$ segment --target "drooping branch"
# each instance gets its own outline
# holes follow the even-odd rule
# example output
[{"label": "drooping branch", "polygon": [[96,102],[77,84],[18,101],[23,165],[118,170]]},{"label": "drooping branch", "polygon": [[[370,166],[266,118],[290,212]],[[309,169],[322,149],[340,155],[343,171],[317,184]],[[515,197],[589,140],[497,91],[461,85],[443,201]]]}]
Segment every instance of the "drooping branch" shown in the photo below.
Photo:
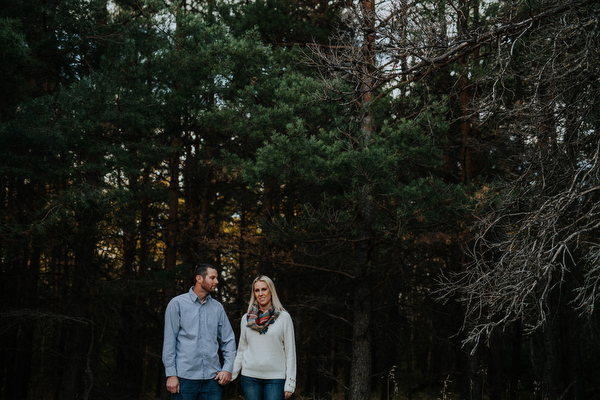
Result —
[{"label": "drooping branch", "polygon": [[493,331],[519,321],[528,333],[545,326],[558,309],[590,313],[600,298],[597,290],[600,226],[600,142],[598,112],[600,97],[597,93],[597,80],[600,75],[600,27],[597,20],[598,1],[582,1],[560,4],[528,19],[530,29],[518,23],[509,35],[520,36],[519,40],[499,44],[489,72],[477,80],[478,97],[471,106],[473,119],[502,139],[500,145],[513,155],[496,166],[504,171],[495,183],[493,192],[497,193],[486,213],[481,214],[473,245],[470,249],[471,261],[463,270],[444,279],[441,285],[442,298],[460,302],[465,308],[465,342],[477,343],[488,338]]}]

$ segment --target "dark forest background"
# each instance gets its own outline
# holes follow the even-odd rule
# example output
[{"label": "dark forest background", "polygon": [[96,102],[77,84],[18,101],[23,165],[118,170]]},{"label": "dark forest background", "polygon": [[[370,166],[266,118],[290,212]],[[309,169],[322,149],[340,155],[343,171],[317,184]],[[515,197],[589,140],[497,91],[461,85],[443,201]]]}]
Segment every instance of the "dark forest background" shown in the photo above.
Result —
[{"label": "dark forest background", "polygon": [[[283,303],[295,321],[299,372],[296,399],[491,399],[594,399],[600,390],[599,318],[594,310],[600,291],[600,1],[572,0],[245,0],[0,0],[0,399],[165,399],[165,374],[161,361],[164,307],[171,297],[189,289],[194,264],[208,261],[222,271],[217,295],[237,331],[253,279],[258,273],[273,277]],[[224,399],[241,398],[238,381],[225,388]]]}]

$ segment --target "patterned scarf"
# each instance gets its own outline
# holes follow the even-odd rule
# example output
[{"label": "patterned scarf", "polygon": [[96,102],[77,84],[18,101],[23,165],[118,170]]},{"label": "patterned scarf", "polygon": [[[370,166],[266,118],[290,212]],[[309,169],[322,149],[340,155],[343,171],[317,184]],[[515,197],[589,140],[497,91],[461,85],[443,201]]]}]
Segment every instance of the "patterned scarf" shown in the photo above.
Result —
[{"label": "patterned scarf", "polygon": [[261,313],[256,303],[253,303],[251,311],[248,312],[247,319],[247,327],[260,332],[260,334],[265,334],[267,331],[270,324],[274,323],[279,315],[279,311],[275,310],[274,306],[271,306],[265,313]]}]

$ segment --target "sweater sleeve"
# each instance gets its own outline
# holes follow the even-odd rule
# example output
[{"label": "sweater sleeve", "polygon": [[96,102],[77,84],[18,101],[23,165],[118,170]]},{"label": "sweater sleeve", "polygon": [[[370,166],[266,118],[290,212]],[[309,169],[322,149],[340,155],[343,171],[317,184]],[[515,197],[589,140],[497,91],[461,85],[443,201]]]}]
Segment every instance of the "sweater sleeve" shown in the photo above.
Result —
[{"label": "sweater sleeve", "polygon": [[291,317],[288,313],[288,319],[284,331],[284,348],[286,359],[286,377],[284,391],[293,393],[296,387],[296,354],[295,337],[293,323]]},{"label": "sweater sleeve", "polygon": [[246,315],[244,315],[241,320],[240,334],[239,345],[238,343],[237,353],[235,358],[233,367],[232,380],[235,380],[240,373],[242,368],[242,364],[244,351],[248,348],[248,344],[246,334]]}]

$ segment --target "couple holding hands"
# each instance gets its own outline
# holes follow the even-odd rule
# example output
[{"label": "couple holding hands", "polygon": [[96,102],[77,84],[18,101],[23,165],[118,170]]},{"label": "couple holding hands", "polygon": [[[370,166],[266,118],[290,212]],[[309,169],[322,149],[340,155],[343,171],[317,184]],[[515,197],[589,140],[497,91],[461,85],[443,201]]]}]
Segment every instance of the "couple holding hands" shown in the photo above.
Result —
[{"label": "couple holding hands", "polygon": [[[221,400],[222,386],[241,375],[241,385],[245,400],[282,400],[290,398],[295,389],[296,365],[294,330],[291,317],[283,307],[278,297],[272,280],[263,274],[253,281],[247,313],[242,317],[239,344],[236,354],[235,335],[222,305],[212,297],[218,283],[218,272],[214,266],[202,263],[194,271],[194,286],[186,293],[176,296],[169,302],[165,314],[163,353],[162,357],[167,378],[166,386],[171,395],[171,400]],[[221,367],[218,353],[219,347],[222,351],[224,362]]]}]

